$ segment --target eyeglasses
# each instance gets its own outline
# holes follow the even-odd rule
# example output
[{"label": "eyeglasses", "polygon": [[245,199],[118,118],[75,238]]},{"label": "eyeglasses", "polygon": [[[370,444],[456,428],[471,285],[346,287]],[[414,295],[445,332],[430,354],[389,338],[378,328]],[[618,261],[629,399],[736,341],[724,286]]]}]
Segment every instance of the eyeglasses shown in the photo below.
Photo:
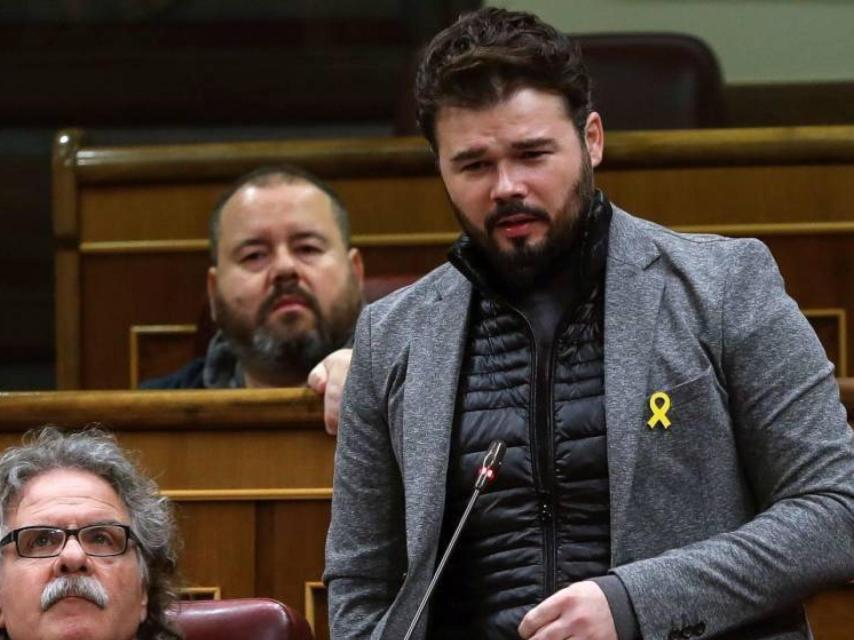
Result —
[{"label": "eyeglasses", "polygon": [[74,529],[66,529],[44,526],[30,526],[17,529],[10,532],[0,540],[0,547],[15,541],[18,556],[29,558],[44,558],[60,556],[70,536],[75,537],[84,552],[89,556],[102,557],[117,556],[126,553],[129,539],[133,537],[129,526],[120,524],[97,524]]}]

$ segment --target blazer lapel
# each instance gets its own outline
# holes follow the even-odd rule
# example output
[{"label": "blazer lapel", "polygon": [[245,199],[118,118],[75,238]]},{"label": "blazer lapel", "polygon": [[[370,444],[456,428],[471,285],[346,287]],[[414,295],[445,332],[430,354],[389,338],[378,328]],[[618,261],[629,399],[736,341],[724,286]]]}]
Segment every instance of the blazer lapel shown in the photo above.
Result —
[{"label": "blazer lapel", "polygon": [[406,498],[408,553],[410,558],[433,563],[435,555],[435,547],[438,541],[444,507],[446,476],[459,373],[463,355],[471,294],[470,283],[456,269],[449,269],[445,276],[436,283],[435,301],[425,307],[427,313],[423,323],[411,338],[404,405],[403,457]]},{"label": "blazer lapel", "polygon": [[605,293],[605,400],[611,504],[612,563],[619,563],[619,550],[635,473],[635,455],[638,439],[645,425],[648,407],[647,386],[650,353],[655,338],[656,324],[664,283],[658,249],[632,217],[615,207],[610,231]]}]

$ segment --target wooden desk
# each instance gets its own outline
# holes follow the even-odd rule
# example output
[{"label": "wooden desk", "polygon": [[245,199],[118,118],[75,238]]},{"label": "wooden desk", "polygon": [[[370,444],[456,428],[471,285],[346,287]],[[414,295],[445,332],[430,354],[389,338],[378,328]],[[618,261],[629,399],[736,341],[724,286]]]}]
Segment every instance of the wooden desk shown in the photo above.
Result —
[{"label": "wooden desk", "polygon": [[19,443],[22,432],[33,426],[49,423],[66,426],[82,426],[96,420],[114,431],[122,446],[137,453],[145,470],[156,479],[163,493],[174,499],[184,546],[179,565],[187,586],[194,588],[194,597],[246,597],[256,595],[273,597],[312,614],[318,625],[318,639],[326,638],[325,593],[317,588],[323,572],[325,533],[328,528],[335,440],[323,431],[320,403],[313,392],[289,389],[273,391],[224,391],[0,393],[0,448]]},{"label": "wooden desk", "polygon": [[854,423],[854,378],[842,378],[838,380],[840,388],[840,394],[841,400],[846,409],[848,414],[849,422]]},{"label": "wooden desk", "polygon": [[[0,394],[0,449],[19,443],[24,430],[47,423],[76,428],[96,421],[112,429],[123,447],[138,454],[139,462],[158,482],[163,492],[174,500],[185,545],[179,564],[187,585],[197,591],[196,597],[271,596],[301,609],[314,625],[319,640],[328,638],[325,591],[320,582],[324,560],[325,533],[328,528],[335,440],[323,432],[321,406],[312,392],[286,389],[273,391],[97,391]],[[808,601],[808,611],[819,640],[849,640],[854,625],[854,585],[822,593]],[[850,416],[854,419],[854,379],[841,380],[842,395]]]},{"label": "wooden desk", "polygon": [[[339,190],[351,213],[354,242],[363,249],[368,274],[422,273],[441,262],[458,229],[429,151],[422,139],[398,138],[123,147],[88,147],[81,131],[60,132],[54,152],[54,224],[56,255],[57,380],[61,389],[128,388],[132,379],[160,373],[188,358],[204,295],[204,276],[207,265],[207,215],[220,192],[237,176],[260,165],[286,161],[299,164],[329,180]],[[595,175],[612,200],[633,213],[679,229],[761,237],[775,254],[791,293],[814,324],[840,376],[846,376],[854,337],[854,277],[854,210],[851,205],[851,186],[854,182],[854,126],[639,132],[620,132],[607,135],[604,165]]]}]

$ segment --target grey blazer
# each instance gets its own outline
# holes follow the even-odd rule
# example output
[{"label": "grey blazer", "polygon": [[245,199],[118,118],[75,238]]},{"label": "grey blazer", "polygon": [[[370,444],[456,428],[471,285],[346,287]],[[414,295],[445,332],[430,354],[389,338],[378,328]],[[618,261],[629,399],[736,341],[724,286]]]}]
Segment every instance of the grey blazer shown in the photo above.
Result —
[{"label": "grey blazer", "polygon": [[[854,447],[830,364],[809,324],[786,293],[774,261],[760,241],[675,233],[615,208],[610,231],[605,298],[605,394],[611,502],[612,570],[628,589],[644,639],[668,639],[672,630],[690,628],[706,637],[798,639],[810,637],[798,602],[813,591],[854,577]],[[447,264],[408,288],[366,308],[359,321],[352,364],[345,391],[336,456],[332,516],[327,542],[326,570],[332,639],[402,639],[434,569],[443,511],[449,441],[472,292],[469,281]],[[659,390],[668,393],[670,427],[649,427],[651,395]],[[424,619],[416,637],[424,638]]]}]

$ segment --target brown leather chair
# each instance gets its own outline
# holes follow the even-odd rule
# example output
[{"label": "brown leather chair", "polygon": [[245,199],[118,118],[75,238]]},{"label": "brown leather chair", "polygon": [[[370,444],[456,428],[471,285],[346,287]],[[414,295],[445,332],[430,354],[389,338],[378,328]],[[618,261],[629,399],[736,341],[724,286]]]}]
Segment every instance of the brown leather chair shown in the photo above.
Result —
[{"label": "brown leather chair", "polygon": [[186,640],[315,640],[307,621],[292,608],[275,600],[266,598],[239,598],[241,599],[180,601],[172,611],[177,625],[184,634]]}]

